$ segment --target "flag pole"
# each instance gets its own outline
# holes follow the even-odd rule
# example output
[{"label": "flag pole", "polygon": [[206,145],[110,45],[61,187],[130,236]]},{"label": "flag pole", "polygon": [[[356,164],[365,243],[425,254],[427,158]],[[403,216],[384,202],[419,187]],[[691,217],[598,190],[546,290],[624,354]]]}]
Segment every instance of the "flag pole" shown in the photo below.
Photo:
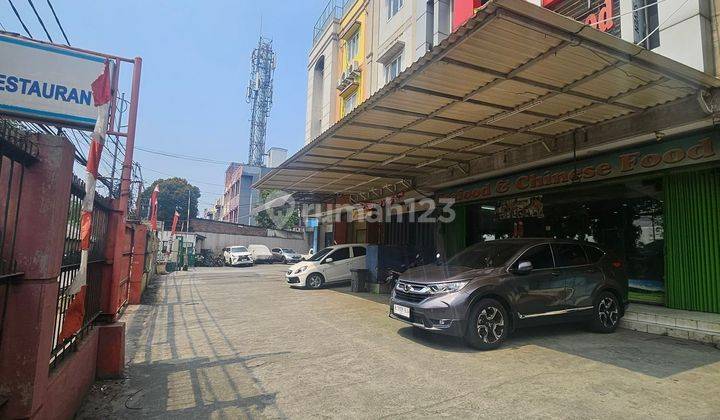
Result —
[{"label": "flag pole", "polygon": [[98,170],[108,128],[110,103],[113,98],[111,89],[110,70],[110,63],[106,59],[103,72],[91,85],[93,100],[98,115],[91,138],[90,148],[86,165],[86,172],[85,195],[81,205],[80,238],[81,259],[78,272],[70,285],[63,291],[65,295],[73,295],[79,293],[87,281],[87,270],[89,259],[89,249],[91,244],[92,226],[92,217],[97,180],[99,176]]}]

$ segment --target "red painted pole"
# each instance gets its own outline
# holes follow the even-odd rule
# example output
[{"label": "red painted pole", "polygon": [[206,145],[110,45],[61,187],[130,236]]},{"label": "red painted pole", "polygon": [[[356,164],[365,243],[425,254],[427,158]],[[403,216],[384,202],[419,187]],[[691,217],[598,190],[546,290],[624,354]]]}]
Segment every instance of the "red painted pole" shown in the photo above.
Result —
[{"label": "red painted pole", "polygon": [[113,269],[112,282],[108,289],[108,295],[104,312],[115,320],[122,303],[120,297],[120,283],[129,280],[130,262],[126,260],[130,255],[132,244],[127,243],[126,228],[126,222],[131,184],[131,178],[139,96],[142,63],[142,59],[138,57],[134,60],[131,96],[125,154],[121,173],[120,194],[118,198],[114,216],[114,232]]}]

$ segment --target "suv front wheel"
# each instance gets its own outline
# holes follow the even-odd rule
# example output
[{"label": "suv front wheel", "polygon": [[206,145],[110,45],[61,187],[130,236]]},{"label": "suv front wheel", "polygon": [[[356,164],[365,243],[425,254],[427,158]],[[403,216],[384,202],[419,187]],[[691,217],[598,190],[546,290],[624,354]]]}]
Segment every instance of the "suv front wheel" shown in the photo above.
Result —
[{"label": "suv front wheel", "polygon": [[497,348],[501,345],[508,336],[510,327],[510,321],[508,313],[502,304],[494,299],[487,298],[481,300],[474,305],[469,315],[465,339],[468,344],[480,350],[489,350]]}]

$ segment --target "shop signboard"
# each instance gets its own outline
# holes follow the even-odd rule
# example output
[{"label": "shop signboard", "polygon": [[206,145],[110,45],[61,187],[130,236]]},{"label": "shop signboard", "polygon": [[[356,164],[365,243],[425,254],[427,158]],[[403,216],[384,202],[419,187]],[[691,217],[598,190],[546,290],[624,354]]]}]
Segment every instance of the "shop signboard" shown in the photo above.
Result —
[{"label": "shop signboard", "polygon": [[620,20],[618,17],[620,10],[620,0],[542,0],[542,6],[555,12],[582,22],[603,32],[606,32],[618,37],[621,37],[620,26]]},{"label": "shop signboard", "polygon": [[544,207],[541,194],[536,196],[510,199],[502,201],[496,211],[498,219],[502,220],[509,219],[532,218],[544,218]]},{"label": "shop signboard", "polygon": [[0,109],[0,113],[73,126],[91,127],[96,123],[97,111],[92,102],[91,84],[104,70],[104,58],[43,43],[35,42],[14,36],[0,35]]},{"label": "shop signboard", "polygon": [[546,189],[560,187],[566,185],[606,180],[621,177],[674,169],[694,165],[712,162],[720,160],[720,137],[715,133],[680,138],[673,140],[667,140],[636,148],[620,150],[610,153],[561,165],[479,182],[438,192],[438,198],[452,198],[457,202],[475,201],[510,195],[532,193]]}]

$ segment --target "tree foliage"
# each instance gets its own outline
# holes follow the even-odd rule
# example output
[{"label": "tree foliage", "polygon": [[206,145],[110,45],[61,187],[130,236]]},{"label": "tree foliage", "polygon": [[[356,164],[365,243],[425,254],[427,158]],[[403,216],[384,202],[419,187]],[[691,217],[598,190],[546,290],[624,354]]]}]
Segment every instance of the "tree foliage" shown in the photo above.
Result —
[{"label": "tree foliage", "polygon": [[143,211],[143,218],[148,218],[149,201],[152,193],[156,186],[159,186],[158,203],[158,220],[164,221],[168,230],[173,218],[174,212],[177,208],[181,220],[185,220],[187,216],[188,202],[188,193],[190,196],[190,217],[193,218],[197,217],[198,211],[198,201],[201,194],[199,188],[190,184],[186,179],[176,177],[167,179],[159,179],[155,181],[147,188],[143,192],[141,196]]},{"label": "tree foliage", "polygon": [[[258,226],[269,229],[288,230],[298,226],[300,222],[298,211],[294,203],[288,203],[280,208],[276,208],[269,210],[264,210],[258,213],[255,217],[256,222]],[[260,199],[261,203],[265,203],[284,194],[278,190],[272,189],[260,190]],[[275,217],[268,213],[272,212]]]}]

